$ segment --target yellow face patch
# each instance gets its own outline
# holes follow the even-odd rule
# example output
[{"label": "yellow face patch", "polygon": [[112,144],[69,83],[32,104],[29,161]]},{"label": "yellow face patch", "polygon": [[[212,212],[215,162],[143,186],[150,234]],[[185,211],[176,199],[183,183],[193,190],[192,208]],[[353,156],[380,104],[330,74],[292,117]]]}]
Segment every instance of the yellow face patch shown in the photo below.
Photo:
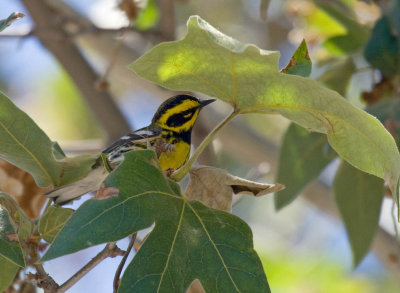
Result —
[{"label": "yellow face patch", "polygon": [[[191,129],[196,120],[199,110],[200,103],[197,101],[188,99],[183,101],[182,103],[169,109],[164,113],[161,116],[156,123],[164,129],[172,130],[176,132],[187,131]],[[195,113],[189,113],[182,117],[188,118],[192,115],[191,119],[181,125],[177,126],[168,126],[167,123],[168,119],[172,116],[186,111],[192,109],[196,109]]]},{"label": "yellow face patch", "polygon": [[181,113],[185,111],[199,106],[199,104],[197,101],[189,100],[185,100],[180,104],[174,107],[169,109],[164,113],[162,115],[158,121],[157,121],[160,125],[165,126],[168,119],[168,118],[175,114]]}]

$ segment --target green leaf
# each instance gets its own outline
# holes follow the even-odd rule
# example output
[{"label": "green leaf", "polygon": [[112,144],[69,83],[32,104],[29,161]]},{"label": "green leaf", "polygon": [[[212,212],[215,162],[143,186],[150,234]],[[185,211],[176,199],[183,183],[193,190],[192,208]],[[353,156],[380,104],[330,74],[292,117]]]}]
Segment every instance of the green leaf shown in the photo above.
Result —
[{"label": "green leaf", "polygon": [[55,159],[62,156],[55,145],[48,137],[34,122],[28,115],[16,107],[4,94],[0,92],[0,157],[21,168],[32,174],[37,184],[43,187],[51,185],[58,186],[66,184],[85,176],[91,170],[91,166],[95,163],[96,157],[87,155],[71,158]]},{"label": "green leaf", "polygon": [[137,29],[142,30],[147,30],[156,26],[159,20],[160,16],[159,8],[158,7],[155,1],[156,0],[148,0],[146,5],[139,13],[139,14],[134,23],[134,25]]},{"label": "green leaf", "polygon": [[311,181],[318,177],[320,173],[336,156],[335,152],[330,149],[325,135],[318,133],[311,133],[296,124],[291,124],[287,130],[284,137],[280,153],[278,172],[276,181],[283,184],[287,187],[274,196],[275,208],[278,210],[284,207],[293,201],[305,186]]},{"label": "green leaf", "polygon": [[65,208],[58,206],[50,206],[45,214],[40,218],[39,225],[39,231],[41,235],[48,243],[52,243],[54,239],[58,233],[62,228],[74,212],[74,209]]},{"label": "green leaf", "polygon": [[399,44],[396,36],[392,32],[389,20],[385,15],[376,22],[370,39],[365,48],[364,52],[364,56],[369,63],[373,66],[381,71],[383,75],[388,76],[392,76],[399,72],[399,60],[400,56],[399,51]]},{"label": "green leaf", "polygon": [[[388,16],[391,22],[395,35],[399,36],[400,34],[400,1],[396,0],[398,1],[392,1],[391,6],[389,9],[388,14]],[[399,47],[400,47],[400,37],[397,37],[397,39]]]},{"label": "green leaf", "polygon": [[[277,182],[282,182],[286,187],[285,189],[274,196],[275,208],[278,210],[284,207],[293,201],[304,187],[312,180],[316,178],[329,162],[335,157],[335,153],[331,151],[327,152],[329,149],[327,139],[325,135],[318,133],[311,133],[299,126],[292,123],[288,128],[286,132],[282,143],[278,169]],[[308,51],[304,40],[294,54],[286,69],[292,64],[291,70],[285,71],[287,73],[307,77],[311,72],[312,63],[308,56]]]},{"label": "green leaf", "polygon": [[2,31],[9,26],[15,21],[24,17],[25,15],[22,13],[18,12],[14,12],[6,19],[0,20],[0,32]]},{"label": "green leaf", "polygon": [[34,226],[31,220],[20,207],[16,201],[10,196],[8,194],[0,193],[0,205],[4,207],[8,212],[13,225],[14,229],[18,235],[18,239],[22,240],[26,240],[28,238],[32,235],[33,226]]},{"label": "green leaf", "polygon": [[324,87],[319,83],[308,78],[279,73],[277,70],[279,53],[262,50],[253,45],[246,45],[221,33],[199,17],[195,15],[188,20],[188,33],[183,40],[160,44],[129,66],[139,75],[166,87],[176,90],[198,91],[211,96],[215,96],[231,104],[241,113],[278,113],[310,130],[327,134],[328,141],[340,156],[354,166],[364,171],[388,180],[393,192],[398,194],[394,188],[400,175],[400,156],[393,138],[376,118],[353,106],[337,93]]},{"label": "green leaf", "polygon": [[6,258],[0,255],[0,266],[1,270],[0,279],[0,292],[5,292],[5,291],[11,284],[17,272],[18,272],[19,266],[12,262]]},{"label": "green leaf", "polygon": [[328,49],[331,54],[338,55],[345,55],[358,50],[364,45],[368,38],[369,34],[369,29],[365,26],[360,24],[357,20],[357,18],[353,10],[349,4],[336,0],[314,0],[314,2],[317,6],[342,25],[345,29],[346,33],[342,35],[335,35],[328,39],[323,43],[324,47]]},{"label": "green leaf", "polygon": [[177,184],[167,179],[156,165],[155,153],[146,149],[127,153],[123,163],[107,177],[105,184],[119,189],[119,195],[105,200],[90,200],[85,202],[75,213],[59,233],[51,246],[40,261],[44,261],[97,244],[120,239],[136,231],[149,227],[155,222],[154,228],[125,272],[118,292],[183,292],[195,278],[199,279],[207,292],[269,292],[268,284],[260,261],[253,248],[251,231],[245,223],[235,216],[224,212],[208,208],[198,202],[190,202],[181,195]]},{"label": "green leaf", "polygon": [[353,254],[353,260],[354,266],[357,266],[369,250],[375,233],[378,227],[380,211],[384,193],[384,184],[383,180],[372,175],[367,174],[358,170],[343,161],[336,174],[333,186],[336,202],[345,225]]},{"label": "green leaf", "polygon": [[305,41],[303,38],[303,40],[291,58],[287,66],[280,71],[284,73],[306,77],[307,77],[311,74],[312,64],[308,54],[308,49]]},{"label": "green leaf", "polygon": [[356,67],[351,57],[341,60],[340,60],[334,64],[330,65],[328,70],[320,77],[317,79],[331,89],[336,91],[342,95],[345,95],[350,81],[352,77],[354,72],[356,71]]},{"label": "green leaf", "polygon": [[21,247],[18,241],[18,237],[15,229],[12,222],[8,211],[4,205],[0,205],[0,224],[1,222],[0,229],[0,257],[4,258],[15,265],[21,267],[25,267],[25,262]]}]

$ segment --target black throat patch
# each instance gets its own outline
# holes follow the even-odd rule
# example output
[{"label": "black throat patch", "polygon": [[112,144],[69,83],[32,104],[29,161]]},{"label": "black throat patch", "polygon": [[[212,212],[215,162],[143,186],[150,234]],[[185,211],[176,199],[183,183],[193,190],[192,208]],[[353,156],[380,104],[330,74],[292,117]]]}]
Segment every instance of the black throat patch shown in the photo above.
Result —
[{"label": "black throat patch", "polygon": [[189,144],[191,143],[191,130],[187,131],[180,132],[176,132],[169,130],[163,130],[162,133],[162,137],[166,142],[170,144],[174,144],[180,141],[183,141]]}]

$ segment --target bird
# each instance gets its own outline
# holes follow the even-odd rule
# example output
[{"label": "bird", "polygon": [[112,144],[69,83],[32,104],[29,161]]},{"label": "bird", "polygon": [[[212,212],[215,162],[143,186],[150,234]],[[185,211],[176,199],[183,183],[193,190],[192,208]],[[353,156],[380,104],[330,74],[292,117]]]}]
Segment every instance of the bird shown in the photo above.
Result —
[{"label": "bird", "polygon": [[[201,109],[205,106],[215,101],[215,99],[200,100],[193,96],[185,94],[181,94],[172,97],[164,101],[157,109],[152,119],[151,124],[121,137],[101,152],[103,153],[112,167],[121,163],[124,157],[124,153],[134,150],[151,148],[155,150],[161,170],[169,174],[183,166],[190,155],[191,141],[191,132]],[[63,186],[56,188],[45,194],[48,198],[53,198],[55,204],[62,205],[67,203],[85,194],[95,192],[100,189],[102,183],[109,173],[102,160],[98,159],[87,176],[83,178]]]}]

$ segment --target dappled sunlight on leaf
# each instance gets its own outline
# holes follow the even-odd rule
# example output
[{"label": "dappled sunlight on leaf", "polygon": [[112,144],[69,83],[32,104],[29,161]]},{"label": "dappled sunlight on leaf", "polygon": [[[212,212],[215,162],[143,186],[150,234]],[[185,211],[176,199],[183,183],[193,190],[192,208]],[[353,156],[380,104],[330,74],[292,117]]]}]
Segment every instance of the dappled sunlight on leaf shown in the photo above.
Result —
[{"label": "dappled sunlight on leaf", "polygon": [[[210,96],[214,96],[231,104],[241,113],[278,113],[310,130],[327,134],[327,139],[338,155],[354,166],[366,172],[386,179],[397,197],[396,184],[400,175],[400,156],[393,138],[376,118],[353,106],[337,93],[324,87],[316,81],[308,78],[280,73],[277,68],[278,52],[271,52],[262,50],[253,45],[247,45],[222,34],[199,17],[195,15],[188,20],[188,33],[183,40],[160,44],[129,66],[139,75],[170,89],[198,91]],[[168,77],[169,68],[174,68],[174,74]],[[163,73],[163,79],[159,77],[160,69]]]}]

